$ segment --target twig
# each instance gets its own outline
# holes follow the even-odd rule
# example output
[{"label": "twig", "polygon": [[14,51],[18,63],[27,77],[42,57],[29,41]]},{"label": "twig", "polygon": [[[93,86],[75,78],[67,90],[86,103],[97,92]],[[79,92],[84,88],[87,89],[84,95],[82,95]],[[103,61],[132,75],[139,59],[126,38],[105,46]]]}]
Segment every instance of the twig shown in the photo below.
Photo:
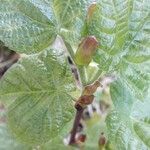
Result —
[{"label": "twig", "polygon": [[75,139],[76,133],[80,122],[80,118],[81,119],[84,108],[79,105],[77,105],[76,108],[77,112],[76,110],[76,114],[73,126],[71,133],[70,142],[69,143],[70,145],[75,143],[76,142]]},{"label": "twig", "polygon": [[75,121],[74,119],[73,127],[71,131],[71,134],[69,144],[71,145],[76,143],[76,139],[75,139],[77,131],[80,121],[81,118],[84,110],[85,107],[86,109],[86,106],[92,103],[94,99],[94,95],[93,94],[101,84],[100,83],[99,81],[95,81],[95,83],[91,85],[86,86],[83,91],[82,94],[76,102],[75,107],[77,111],[76,112]]}]

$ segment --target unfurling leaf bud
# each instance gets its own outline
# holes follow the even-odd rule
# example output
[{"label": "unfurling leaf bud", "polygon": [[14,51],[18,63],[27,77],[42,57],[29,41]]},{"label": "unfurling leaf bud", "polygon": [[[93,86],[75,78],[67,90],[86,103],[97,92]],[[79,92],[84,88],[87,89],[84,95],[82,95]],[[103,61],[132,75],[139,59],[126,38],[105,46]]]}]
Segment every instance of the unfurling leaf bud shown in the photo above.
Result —
[{"label": "unfurling leaf bud", "polygon": [[89,20],[91,19],[93,14],[96,10],[97,5],[96,2],[94,2],[89,6],[87,16],[87,21],[91,21]]},{"label": "unfurling leaf bud", "polygon": [[78,48],[75,55],[75,60],[76,64],[81,65],[87,65],[91,62],[92,58],[92,57],[94,54],[98,45],[98,43],[97,39],[93,36],[89,36],[87,37],[84,39],[83,39]]}]

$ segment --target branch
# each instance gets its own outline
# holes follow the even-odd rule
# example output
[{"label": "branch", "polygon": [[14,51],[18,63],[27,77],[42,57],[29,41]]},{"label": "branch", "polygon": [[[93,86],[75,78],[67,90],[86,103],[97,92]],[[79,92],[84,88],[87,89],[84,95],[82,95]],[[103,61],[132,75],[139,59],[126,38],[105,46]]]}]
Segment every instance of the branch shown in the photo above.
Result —
[{"label": "branch", "polygon": [[84,107],[83,109],[82,107],[78,105],[77,107],[76,105],[76,111],[77,109],[76,114],[73,126],[71,133],[70,142],[69,143],[70,145],[75,143],[76,142],[75,139],[76,133],[81,119],[83,111],[84,111]]},{"label": "branch", "polygon": [[72,144],[76,144],[76,139],[75,139],[78,127],[82,116],[83,112],[87,105],[91,104],[92,103],[94,99],[94,95],[93,94],[100,85],[100,84],[97,80],[94,84],[86,86],[83,91],[81,96],[80,97],[77,101],[75,105],[76,111],[77,109],[75,119],[73,125],[73,129],[72,127],[71,134],[69,144],[72,145]]}]

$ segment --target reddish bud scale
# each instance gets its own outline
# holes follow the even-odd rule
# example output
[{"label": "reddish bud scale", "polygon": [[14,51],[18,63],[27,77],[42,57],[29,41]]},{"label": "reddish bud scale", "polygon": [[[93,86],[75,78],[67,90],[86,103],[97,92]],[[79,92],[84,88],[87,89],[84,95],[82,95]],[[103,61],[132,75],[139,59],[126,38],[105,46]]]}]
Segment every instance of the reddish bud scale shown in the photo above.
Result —
[{"label": "reddish bud scale", "polygon": [[79,46],[75,55],[75,60],[76,64],[81,65],[87,65],[91,62],[92,58],[92,57],[96,51],[97,45],[98,47],[98,42],[96,38],[93,36],[89,36],[84,39],[82,41],[79,45]]},{"label": "reddish bud scale", "polygon": [[84,143],[86,139],[86,135],[82,134],[78,136],[77,141],[77,142],[80,141],[78,142],[83,142]]},{"label": "reddish bud scale", "polygon": [[99,146],[102,147],[100,146],[105,146],[106,142],[106,137],[105,137],[103,132],[102,131],[99,141]]},{"label": "reddish bud scale", "polygon": [[81,96],[77,102],[76,101],[75,108],[78,108],[80,106],[83,108],[92,103],[94,99],[94,95],[88,95],[90,96],[84,95],[82,96]]},{"label": "reddish bud scale", "polygon": [[95,83],[91,85],[86,86],[84,90],[83,91],[83,95],[91,95],[96,92],[97,88],[102,85],[100,83],[99,81],[95,81]]}]

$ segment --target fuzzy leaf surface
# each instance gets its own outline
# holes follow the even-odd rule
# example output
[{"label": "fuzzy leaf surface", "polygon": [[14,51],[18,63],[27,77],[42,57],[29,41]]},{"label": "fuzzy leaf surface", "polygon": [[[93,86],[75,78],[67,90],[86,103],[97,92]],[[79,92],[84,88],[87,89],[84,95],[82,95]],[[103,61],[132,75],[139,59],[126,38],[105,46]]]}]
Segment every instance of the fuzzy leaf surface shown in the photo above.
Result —
[{"label": "fuzzy leaf surface", "polygon": [[146,0],[141,1],[137,0],[107,0],[103,1],[97,1],[97,6],[91,17],[87,23],[87,28],[85,34],[91,35],[95,35],[100,43],[100,45],[94,58],[94,61],[99,64],[100,72],[104,72],[107,74],[115,72],[117,76],[123,78],[124,81],[131,90],[133,95],[140,99],[144,99],[144,95],[147,95],[147,90],[149,85],[150,77],[150,71],[149,67],[150,63],[150,44],[149,40],[150,32],[150,18],[149,20],[150,12],[150,6],[148,1]]},{"label": "fuzzy leaf surface", "polygon": [[108,116],[106,120],[107,127],[108,131],[108,138],[112,145],[114,145],[114,149],[123,150],[132,150],[137,149],[148,150],[150,147],[150,119],[150,112],[148,107],[150,104],[149,97],[143,102],[136,100],[131,96],[131,92],[129,88],[120,80],[115,83],[111,86],[111,92],[112,100],[114,104],[114,109]]},{"label": "fuzzy leaf surface", "polygon": [[[12,0],[11,1],[7,0],[0,1],[0,39],[10,48],[22,53],[34,53],[42,50],[50,45],[55,39],[57,34],[63,35],[64,37],[69,36],[68,38],[75,39],[72,37],[80,35],[80,32],[73,33],[75,28],[77,29],[74,31],[80,31],[81,23],[81,17],[83,16],[82,12],[85,12],[87,0],[82,1],[78,0],[70,1],[72,0],[46,0],[48,1],[42,0],[24,0],[20,1]],[[82,23],[83,25],[83,20]]]},{"label": "fuzzy leaf surface", "polygon": [[73,98],[70,93],[76,90],[74,80],[72,77],[70,69],[66,64],[67,63],[63,54],[62,51],[53,49],[48,49],[39,54],[27,56],[23,58],[16,64],[8,70],[1,80],[0,85],[0,93],[2,101],[9,101],[8,110],[8,121],[9,127],[14,135],[19,139],[27,143],[33,144],[37,144],[44,143],[56,137],[65,126],[72,118],[74,113],[73,104]]}]

